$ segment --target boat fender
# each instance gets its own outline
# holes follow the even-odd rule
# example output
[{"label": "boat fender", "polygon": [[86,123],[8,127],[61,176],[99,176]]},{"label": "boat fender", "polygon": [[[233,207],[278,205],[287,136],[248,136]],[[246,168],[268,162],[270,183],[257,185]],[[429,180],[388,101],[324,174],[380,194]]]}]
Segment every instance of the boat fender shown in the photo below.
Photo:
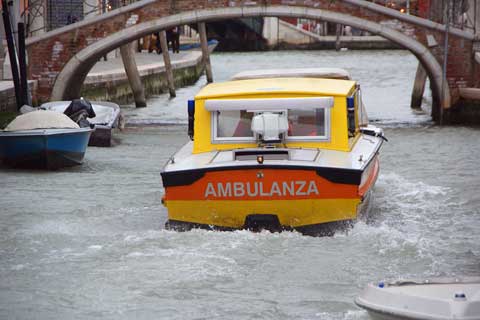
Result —
[{"label": "boat fender", "polygon": [[454,295],[454,300],[459,301],[466,301],[467,299],[466,294],[462,292],[456,292]]},{"label": "boat fender", "polygon": [[374,129],[365,128],[361,128],[360,131],[362,133],[366,135],[368,135],[381,138],[382,139],[387,142],[388,142],[388,140],[384,135],[383,131],[378,131]]}]

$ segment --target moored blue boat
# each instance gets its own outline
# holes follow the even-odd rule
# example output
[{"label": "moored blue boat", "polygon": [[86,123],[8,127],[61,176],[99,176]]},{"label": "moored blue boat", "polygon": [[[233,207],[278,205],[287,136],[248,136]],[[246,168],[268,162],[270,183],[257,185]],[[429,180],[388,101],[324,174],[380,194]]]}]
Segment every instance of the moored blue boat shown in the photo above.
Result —
[{"label": "moored blue boat", "polygon": [[[197,42],[193,43],[188,43],[182,44],[179,46],[179,50],[182,51],[200,48],[201,44]],[[218,44],[218,40],[214,39],[210,39],[212,40],[208,40],[207,45],[210,47],[216,47]]]},{"label": "moored blue boat", "polygon": [[78,165],[82,163],[91,132],[94,130],[90,128],[77,128],[75,129],[40,129],[0,133],[0,157],[6,165],[16,167],[56,169],[63,167]]},{"label": "moored blue boat", "polygon": [[5,131],[0,131],[0,161],[9,166],[49,169],[54,169],[81,164],[83,160],[90,136],[94,129],[90,127],[81,127],[65,115],[57,112],[41,110],[31,112],[21,115],[16,118],[6,127]]}]

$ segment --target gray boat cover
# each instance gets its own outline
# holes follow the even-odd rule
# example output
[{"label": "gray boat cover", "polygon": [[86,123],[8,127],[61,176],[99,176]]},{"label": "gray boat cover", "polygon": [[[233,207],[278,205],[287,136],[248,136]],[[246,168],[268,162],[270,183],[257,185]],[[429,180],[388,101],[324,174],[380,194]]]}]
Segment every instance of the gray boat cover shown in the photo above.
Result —
[{"label": "gray boat cover", "polygon": [[293,69],[269,69],[246,71],[238,73],[233,76],[231,80],[242,80],[253,79],[272,78],[289,77],[312,78],[324,78],[337,79],[350,80],[351,78],[349,74],[346,70],[339,68],[298,68]]},{"label": "gray boat cover", "polygon": [[[96,116],[93,118],[88,118],[89,122],[96,125],[105,125],[112,124],[118,116],[119,105],[109,102],[99,101],[95,101],[91,103],[93,107]],[[63,113],[67,108],[70,105],[71,101],[54,101],[52,102],[45,103],[40,106],[41,108],[58,112]]]},{"label": "gray boat cover", "polygon": [[38,129],[58,129],[75,128],[79,128],[79,125],[74,122],[67,116],[65,114],[47,110],[37,110],[20,115],[16,117],[13,121],[9,123],[5,129],[5,131],[20,131]]}]

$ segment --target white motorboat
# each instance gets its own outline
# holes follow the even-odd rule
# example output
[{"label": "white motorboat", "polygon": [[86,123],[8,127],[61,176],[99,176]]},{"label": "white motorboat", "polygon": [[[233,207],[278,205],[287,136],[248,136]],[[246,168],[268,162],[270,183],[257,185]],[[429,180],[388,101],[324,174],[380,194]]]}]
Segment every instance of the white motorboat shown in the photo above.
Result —
[{"label": "white motorboat", "polygon": [[480,320],[480,277],[472,277],[459,279],[447,278],[430,279],[421,281],[415,280],[405,280],[388,283],[381,282],[377,284],[369,284],[360,295],[355,299],[355,303],[359,306],[367,310],[373,319],[392,320],[404,319],[435,320],[453,319],[460,320]]},{"label": "white motorboat", "polygon": [[[94,101],[90,102],[96,115],[95,117],[87,118],[89,123],[95,125],[95,130],[91,136],[89,142],[90,146],[108,147],[111,146],[111,130],[119,125],[118,124],[120,113],[120,108],[116,103],[101,101]],[[71,103],[71,101],[53,101],[41,105],[40,108],[63,113]]]}]

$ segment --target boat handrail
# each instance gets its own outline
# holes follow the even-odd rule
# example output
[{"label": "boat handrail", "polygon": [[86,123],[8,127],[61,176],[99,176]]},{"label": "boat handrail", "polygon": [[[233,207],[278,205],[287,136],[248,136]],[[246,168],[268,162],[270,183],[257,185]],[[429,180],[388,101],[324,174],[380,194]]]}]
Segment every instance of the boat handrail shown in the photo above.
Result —
[{"label": "boat handrail", "polygon": [[253,99],[209,99],[205,101],[205,108],[209,111],[237,111],[246,110],[251,112],[268,111],[279,111],[288,109],[305,110],[331,108],[334,104],[334,97],[306,97],[304,98],[275,98]]},{"label": "boat handrail", "polygon": [[476,283],[480,283],[480,277],[470,276],[472,277],[462,277],[458,278],[448,277],[443,278],[425,279],[401,279],[396,281],[390,282],[385,283],[385,285],[392,286],[399,286],[422,285],[432,285],[455,284]]}]

